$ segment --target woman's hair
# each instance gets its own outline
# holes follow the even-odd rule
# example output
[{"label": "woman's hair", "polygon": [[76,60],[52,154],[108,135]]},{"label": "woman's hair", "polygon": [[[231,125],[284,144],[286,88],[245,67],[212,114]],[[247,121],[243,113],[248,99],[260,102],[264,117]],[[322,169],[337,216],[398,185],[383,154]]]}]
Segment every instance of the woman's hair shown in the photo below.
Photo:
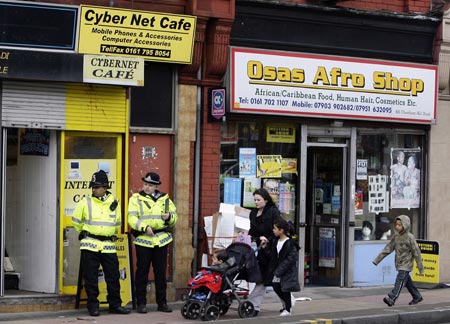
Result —
[{"label": "woman's hair", "polygon": [[275,205],[272,198],[269,193],[265,188],[258,188],[260,189],[256,189],[253,193],[253,196],[257,194],[261,196],[263,199],[267,201],[266,205],[271,206]]},{"label": "woman's hair", "polygon": [[228,259],[228,254],[226,250],[227,249],[220,249],[222,250],[218,250],[214,253],[217,259],[221,261],[226,262]]},{"label": "woman's hair", "polygon": [[282,229],[287,236],[291,236],[295,234],[294,229],[293,223],[289,221],[289,222],[281,218],[274,221],[274,227],[275,225],[278,229]]}]

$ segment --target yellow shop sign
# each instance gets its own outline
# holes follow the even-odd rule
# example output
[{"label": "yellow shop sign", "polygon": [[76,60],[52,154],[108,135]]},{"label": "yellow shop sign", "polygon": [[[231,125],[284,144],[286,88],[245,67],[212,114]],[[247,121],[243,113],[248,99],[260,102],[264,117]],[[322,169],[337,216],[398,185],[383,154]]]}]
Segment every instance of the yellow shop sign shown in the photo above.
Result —
[{"label": "yellow shop sign", "polygon": [[191,63],[196,25],[196,17],[192,16],[140,11],[81,5],[81,12],[78,51],[81,53],[140,57],[146,60],[176,63]]}]

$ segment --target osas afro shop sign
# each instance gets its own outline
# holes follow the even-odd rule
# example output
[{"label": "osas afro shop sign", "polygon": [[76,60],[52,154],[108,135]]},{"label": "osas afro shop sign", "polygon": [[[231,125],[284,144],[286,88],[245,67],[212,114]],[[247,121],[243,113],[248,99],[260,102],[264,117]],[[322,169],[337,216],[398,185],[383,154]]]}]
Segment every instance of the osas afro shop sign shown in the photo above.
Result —
[{"label": "osas afro shop sign", "polygon": [[148,60],[175,63],[191,63],[194,44],[194,37],[196,26],[196,17],[192,16],[150,12],[81,5],[80,23],[78,52],[88,54],[96,54],[140,57]]},{"label": "osas afro shop sign", "polygon": [[431,124],[435,122],[437,95],[437,66],[329,56],[238,48],[231,48],[230,82],[231,80],[230,106],[232,112],[336,118]]}]

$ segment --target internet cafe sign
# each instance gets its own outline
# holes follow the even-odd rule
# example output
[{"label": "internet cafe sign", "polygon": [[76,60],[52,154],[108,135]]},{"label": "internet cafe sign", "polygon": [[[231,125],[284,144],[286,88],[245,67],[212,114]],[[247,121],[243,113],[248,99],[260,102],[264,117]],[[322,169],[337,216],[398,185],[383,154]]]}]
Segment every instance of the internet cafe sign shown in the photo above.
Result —
[{"label": "internet cafe sign", "polygon": [[231,48],[231,81],[230,110],[234,112],[302,116],[330,118],[338,118],[431,124],[435,122],[437,94],[437,66],[404,63],[318,55],[237,48]]},{"label": "internet cafe sign", "polygon": [[83,82],[88,83],[113,84],[117,85],[138,86],[144,86],[144,59],[140,58],[135,58],[112,56],[84,55],[83,72]]},{"label": "internet cafe sign", "polygon": [[78,50],[80,53],[140,57],[147,60],[186,64],[191,63],[196,25],[196,17],[190,16],[111,8],[81,5],[79,40]]}]

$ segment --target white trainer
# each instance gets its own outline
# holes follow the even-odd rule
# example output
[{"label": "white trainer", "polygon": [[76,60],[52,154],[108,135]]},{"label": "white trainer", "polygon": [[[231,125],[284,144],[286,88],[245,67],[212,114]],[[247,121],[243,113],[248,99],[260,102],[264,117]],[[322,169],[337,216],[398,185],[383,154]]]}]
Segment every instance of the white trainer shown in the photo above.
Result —
[{"label": "white trainer", "polygon": [[283,312],[279,315],[282,316],[291,316],[291,313],[289,311],[285,310],[283,310]]}]

